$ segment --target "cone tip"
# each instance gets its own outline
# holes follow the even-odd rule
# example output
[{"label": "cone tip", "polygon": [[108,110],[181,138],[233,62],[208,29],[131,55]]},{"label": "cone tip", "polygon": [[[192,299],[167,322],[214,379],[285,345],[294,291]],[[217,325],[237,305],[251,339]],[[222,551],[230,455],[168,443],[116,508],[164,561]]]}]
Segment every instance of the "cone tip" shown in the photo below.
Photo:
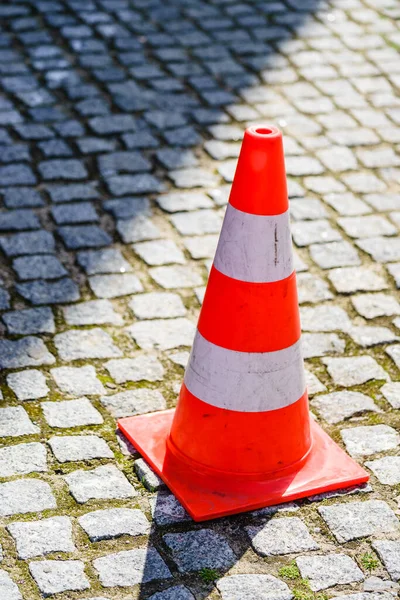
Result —
[{"label": "cone tip", "polygon": [[251,126],[246,129],[246,135],[250,136],[259,140],[263,139],[267,139],[280,138],[282,135],[280,130],[275,125],[267,124],[256,124]]}]

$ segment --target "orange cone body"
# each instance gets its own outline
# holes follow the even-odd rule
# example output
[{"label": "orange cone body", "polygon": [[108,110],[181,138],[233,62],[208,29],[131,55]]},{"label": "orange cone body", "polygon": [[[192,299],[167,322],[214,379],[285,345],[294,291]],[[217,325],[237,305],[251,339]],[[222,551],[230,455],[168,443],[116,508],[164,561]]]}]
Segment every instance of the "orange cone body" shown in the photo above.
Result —
[{"label": "orange cone body", "polygon": [[281,134],[276,127],[250,127],[245,133],[229,201],[205,295],[193,346],[176,410],[121,419],[118,426],[168,485],[195,520],[203,520],[253,509],[367,481],[368,474],[338,447],[316,423],[310,421],[301,349],[299,312],[289,224],[289,211]]}]

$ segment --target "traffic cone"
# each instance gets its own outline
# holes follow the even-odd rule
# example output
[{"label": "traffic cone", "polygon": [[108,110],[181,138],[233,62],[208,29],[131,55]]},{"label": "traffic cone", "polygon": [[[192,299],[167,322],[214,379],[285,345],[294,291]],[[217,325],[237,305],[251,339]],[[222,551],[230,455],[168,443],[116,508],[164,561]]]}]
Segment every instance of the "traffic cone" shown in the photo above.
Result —
[{"label": "traffic cone", "polygon": [[339,447],[309,416],[308,401],[301,350],[299,312],[289,222],[289,212],[281,132],[274,126],[253,126],[246,130],[213,266],[210,274],[193,346],[176,409],[122,419],[118,423],[119,428],[150,464],[196,521],[200,521],[259,508],[366,482],[369,475]]}]

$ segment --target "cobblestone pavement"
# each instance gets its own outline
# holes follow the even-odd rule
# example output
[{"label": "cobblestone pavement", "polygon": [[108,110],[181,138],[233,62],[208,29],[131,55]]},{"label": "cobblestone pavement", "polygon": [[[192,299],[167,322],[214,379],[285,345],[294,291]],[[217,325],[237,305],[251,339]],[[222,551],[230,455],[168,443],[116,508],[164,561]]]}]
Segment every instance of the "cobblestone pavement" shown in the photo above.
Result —
[{"label": "cobblestone pavement", "polygon": [[[0,101],[1,269],[0,305],[2,310],[0,432],[0,600],[37,600],[54,594],[62,599],[249,600],[322,600],[338,595],[349,600],[389,600],[397,594],[400,571],[399,499],[400,487],[399,423],[400,309],[396,287],[400,287],[400,61],[399,0],[64,0],[2,0],[0,7],[0,81],[5,93]],[[312,411],[328,433],[371,472],[371,484],[353,493],[328,495],[211,523],[194,524],[146,465],[115,432],[116,418],[173,406],[186,362],[244,128],[259,121],[276,122],[284,132],[305,352]]]}]

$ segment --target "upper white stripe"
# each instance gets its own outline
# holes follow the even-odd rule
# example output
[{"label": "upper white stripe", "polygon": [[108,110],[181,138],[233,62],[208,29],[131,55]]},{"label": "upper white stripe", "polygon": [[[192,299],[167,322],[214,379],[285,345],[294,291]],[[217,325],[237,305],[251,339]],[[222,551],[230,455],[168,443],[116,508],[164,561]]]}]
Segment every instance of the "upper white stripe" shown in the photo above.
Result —
[{"label": "upper white stripe", "polygon": [[299,400],[306,390],[300,340],[288,348],[274,352],[256,353],[241,352],[225,349],[207,341],[197,330],[184,380],[186,386],[193,395],[210,405],[234,411],[249,412],[257,412],[275,410],[288,406]]},{"label": "upper white stripe", "polygon": [[289,211],[276,216],[255,215],[243,212],[228,204],[214,261],[214,266],[225,275],[238,280],[250,282],[272,282],[284,279],[293,273],[292,246],[289,223]]}]

